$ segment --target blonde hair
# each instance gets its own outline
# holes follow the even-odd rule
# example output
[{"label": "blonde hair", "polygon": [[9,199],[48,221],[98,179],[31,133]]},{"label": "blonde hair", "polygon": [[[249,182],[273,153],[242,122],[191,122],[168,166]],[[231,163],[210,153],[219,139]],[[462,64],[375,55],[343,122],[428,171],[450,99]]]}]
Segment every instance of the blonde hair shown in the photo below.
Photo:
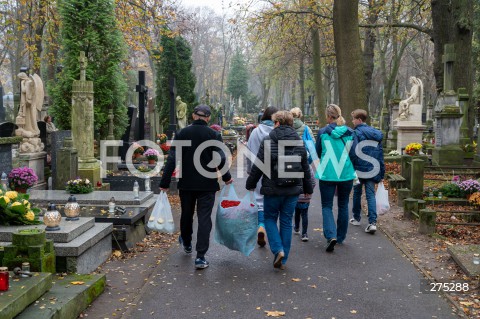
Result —
[{"label": "blonde hair", "polygon": [[341,110],[339,106],[334,104],[330,104],[326,107],[325,114],[327,118],[330,117],[336,120],[336,124],[340,126],[345,125],[346,121],[345,120],[342,116],[341,114]]},{"label": "blonde hair", "polygon": [[297,107],[293,108],[290,111],[292,114],[294,118],[301,118],[303,114],[302,113],[301,109]]},{"label": "blonde hair", "polygon": [[284,125],[293,126],[293,116],[291,112],[289,111],[278,111],[272,115],[272,121],[281,123],[280,124],[280,125]]}]

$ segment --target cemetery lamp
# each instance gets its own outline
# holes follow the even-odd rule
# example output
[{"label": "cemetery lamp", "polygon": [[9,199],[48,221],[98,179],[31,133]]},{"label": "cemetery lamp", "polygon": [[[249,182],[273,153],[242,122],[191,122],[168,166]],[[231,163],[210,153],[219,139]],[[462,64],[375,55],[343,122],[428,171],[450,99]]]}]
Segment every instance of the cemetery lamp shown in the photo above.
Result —
[{"label": "cemetery lamp", "polygon": [[61,215],[57,209],[55,204],[51,203],[50,203],[43,217],[43,221],[46,226],[45,230],[48,231],[55,231],[60,230],[59,223],[60,225],[61,219]]},{"label": "cemetery lamp", "polygon": [[147,176],[145,179],[144,184],[145,182],[145,191],[147,192],[151,192],[151,181],[150,176]]},{"label": "cemetery lamp", "polygon": [[134,199],[139,199],[139,185],[137,181],[138,180],[135,180],[133,188]]},{"label": "cemetery lamp", "polygon": [[79,220],[80,208],[80,206],[73,195],[70,195],[67,202],[64,207],[64,212],[66,216],[66,220],[69,221],[74,221]]},{"label": "cemetery lamp", "polygon": [[4,172],[2,172],[1,177],[1,183],[3,190],[7,190],[8,188],[8,178],[6,173]]},{"label": "cemetery lamp", "polygon": [[108,205],[110,215],[111,213],[112,215],[115,211],[115,199],[114,197],[110,197],[112,198],[110,199]]}]

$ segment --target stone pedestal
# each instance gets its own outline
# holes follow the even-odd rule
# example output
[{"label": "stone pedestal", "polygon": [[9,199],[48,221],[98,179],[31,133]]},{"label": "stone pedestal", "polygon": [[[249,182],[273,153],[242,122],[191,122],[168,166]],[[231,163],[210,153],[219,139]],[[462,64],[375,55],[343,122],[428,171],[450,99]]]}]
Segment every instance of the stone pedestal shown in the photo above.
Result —
[{"label": "stone pedestal", "polygon": [[25,166],[30,168],[34,170],[38,177],[38,183],[31,188],[33,189],[46,189],[46,185],[44,173],[44,168],[46,156],[46,152],[42,151],[37,153],[24,153],[19,156],[19,160],[20,166]]},{"label": "stone pedestal", "polygon": [[79,159],[78,166],[78,176],[85,179],[86,178],[90,180],[93,184],[94,185],[96,185],[98,181],[102,181],[101,178],[101,166],[99,161],[98,160],[92,161],[80,161]]},{"label": "stone pedestal", "polygon": [[12,144],[18,143],[23,139],[20,137],[6,137],[4,138],[0,138],[0,175],[3,171],[4,172],[8,174],[12,169]]},{"label": "stone pedestal", "polygon": [[55,170],[54,189],[66,189],[66,183],[70,180],[75,179],[78,175],[78,163],[77,152],[73,145],[72,140],[69,136],[64,139],[63,147],[58,150],[56,156],[56,162],[54,166],[58,168]]},{"label": "stone pedestal", "polygon": [[419,124],[417,121],[396,121],[397,123],[396,127],[397,133],[397,151],[400,153],[408,144],[413,143],[422,143],[423,133],[426,127],[427,126]]}]

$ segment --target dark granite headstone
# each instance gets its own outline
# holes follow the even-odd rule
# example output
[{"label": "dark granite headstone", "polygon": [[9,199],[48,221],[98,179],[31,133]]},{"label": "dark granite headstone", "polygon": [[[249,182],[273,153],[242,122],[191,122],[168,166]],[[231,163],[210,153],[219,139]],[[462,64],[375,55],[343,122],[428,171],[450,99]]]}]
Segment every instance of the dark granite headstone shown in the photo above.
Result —
[{"label": "dark granite headstone", "polygon": [[125,161],[125,155],[130,145],[130,142],[133,141],[135,127],[137,115],[137,109],[135,105],[130,105],[128,108],[127,113],[129,120],[128,125],[122,137],[123,145],[123,146],[119,148],[119,157],[120,155],[122,161]]},{"label": "dark granite headstone", "polygon": [[[63,140],[67,137],[71,137],[71,131],[69,130],[60,130],[51,133],[51,171],[54,172],[56,171],[56,156],[57,150],[59,150],[63,145]],[[54,173],[52,176],[52,185],[55,185],[55,179],[56,177]]]},{"label": "dark granite headstone", "polygon": [[47,144],[47,135],[46,126],[46,122],[42,121],[37,121],[37,125],[40,131],[40,136],[39,136],[42,142],[46,147]]},{"label": "dark granite headstone", "polygon": [[2,122],[4,123],[0,123],[0,137],[11,137],[15,135],[15,130],[18,128],[16,124],[9,122]]}]

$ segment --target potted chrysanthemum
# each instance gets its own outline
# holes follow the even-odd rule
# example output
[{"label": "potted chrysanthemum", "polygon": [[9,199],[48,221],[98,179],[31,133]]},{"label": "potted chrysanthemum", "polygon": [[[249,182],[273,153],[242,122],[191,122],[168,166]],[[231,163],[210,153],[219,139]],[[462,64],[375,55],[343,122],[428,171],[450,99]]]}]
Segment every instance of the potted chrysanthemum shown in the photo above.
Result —
[{"label": "potted chrysanthemum", "polygon": [[148,159],[148,163],[151,164],[155,164],[158,160],[158,158],[160,155],[158,151],[152,148],[150,148],[146,151],[145,151],[143,155]]},{"label": "potted chrysanthemum", "polygon": [[8,175],[8,177],[10,188],[15,190],[20,193],[26,193],[28,188],[32,187],[38,181],[38,177],[33,169],[26,167],[13,168]]}]

